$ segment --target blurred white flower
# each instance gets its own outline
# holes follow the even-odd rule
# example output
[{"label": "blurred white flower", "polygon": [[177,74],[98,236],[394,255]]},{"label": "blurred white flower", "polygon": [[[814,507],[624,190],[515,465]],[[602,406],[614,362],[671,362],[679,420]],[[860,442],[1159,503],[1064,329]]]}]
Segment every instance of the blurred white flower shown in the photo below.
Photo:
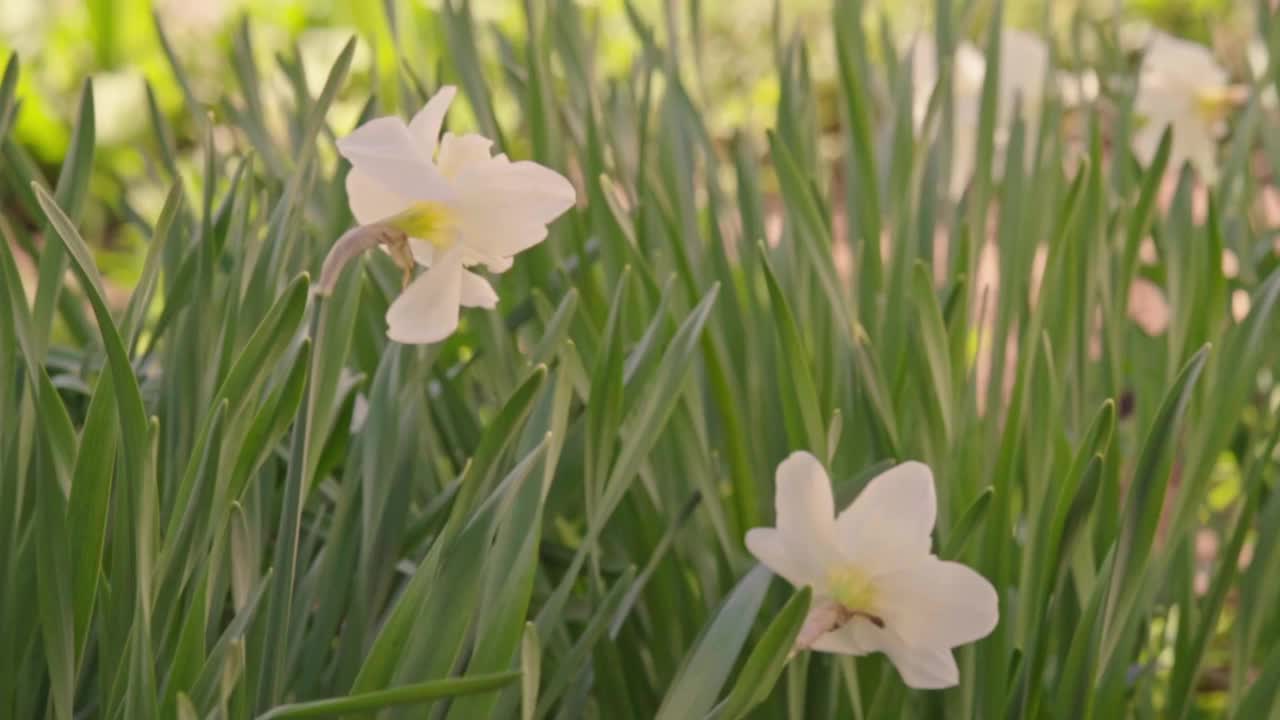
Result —
[{"label": "blurred white flower", "polygon": [[[1002,150],[1019,109],[1029,127],[1035,126],[1043,99],[1048,59],[1048,48],[1037,34],[1006,28],[1001,36],[1000,79],[997,88],[997,106],[995,136],[997,149]],[[975,168],[976,150],[976,135],[979,129],[982,93],[986,67],[983,52],[966,41],[957,46],[952,68],[955,141],[953,150],[950,191],[953,197],[958,197],[970,180]],[[937,49],[930,35],[917,37],[912,50],[913,90],[913,111],[917,130],[921,129],[926,116],[928,104],[938,81]]]},{"label": "blurred white flower", "polygon": [[813,606],[796,642],[796,648],[856,655],[884,652],[909,686],[917,688],[942,688],[958,684],[958,670],[951,649],[989,635],[998,621],[998,597],[991,583],[963,564],[939,560],[930,550],[937,503],[930,468],[918,462],[902,463],[871,480],[857,499],[837,516],[827,472],[812,454],[797,451],[779,465],[776,475],[776,528],[755,528],[746,533],[746,547],[767,567],[797,587],[813,587]]},{"label": "blurred white flower", "polygon": [[1153,159],[1165,127],[1171,127],[1173,135],[1168,168],[1176,173],[1189,160],[1207,183],[1216,178],[1217,122],[1226,97],[1228,76],[1207,47],[1152,30],[1145,50],[1134,109],[1143,124],[1133,135],[1133,150],[1147,164]]},{"label": "blurred white flower", "polygon": [[440,134],[445,114],[457,90],[443,87],[407,125],[400,117],[383,117],[369,121],[338,141],[339,152],[353,165],[346,182],[351,211],[361,225],[390,227],[408,236],[407,247],[389,241],[389,249],[409,277],[414,263],[428,268],[412,280],[387,311],[388,337],[402,343],[432,343],[444,339],[457,328],[460,307],[496,308],[498,297],[486,279],[466,269],[482,263],[490,272],[500,273],[510,268],[514,255],[545,240],[548,224],[575,204],[574,186],[559,173],[531,161],[512,162],[503,154],[491,155],[491,141],[477,134]]}]

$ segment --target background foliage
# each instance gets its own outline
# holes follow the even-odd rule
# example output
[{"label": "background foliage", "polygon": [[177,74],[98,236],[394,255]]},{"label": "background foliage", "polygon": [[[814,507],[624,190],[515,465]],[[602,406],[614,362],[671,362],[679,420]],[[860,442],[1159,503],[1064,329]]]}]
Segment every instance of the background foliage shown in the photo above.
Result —
[{"label": "background foliage", "polygon": [[[933,134],[913,129],[911,75],[890,20],[857,2],[815,3],[814,26],[769,23],[762,43],[730,45],[713,34],[716,3],[667,4],[667,13],[558,1],[510,7],[367,4],[350,20],[366,39],[298,31],[331,18],[266,4],[205,39],[162,11],[153,23],[140,4],[88,3],[65,43],[90,64],[56,60],[56,48],[9,57],[0,90],[5,215],[0,230],[0,638],[0,714],[16,717],[287,717],[371,714],[456,717],[981,717],[1274,716],[1280,657],[1276,386],[1279,279],[1267,201],[1279,134],[1262,98],[1275,66],[1248,87],[1223,147],[1221,178],[1209,188],[1159,155],[1148,168],[1126,153],[1131,82],[1106,82],[1096,103],[1070,111],[1050,94],[1032,126],[1016,121],[997,142],[993,72],[973,139],[956,134],[948,83],[934,95]],[[425,349],[387,343],[383,315],[400,282],[388,258],[370,255],[322,302],[309,296],[309,275],[350,220],[333,139],[364,117],[414,109],[442,82],[459,83],[470,110],[450,117],[574,178],[581,204],[502,280],[500,313],[468,312],[457,336]],[[993,636],[960,651],[961,686],[944,692],[908,692],[883,657],[785,656],[810,600],[754,565],[740,543],[745,528],[770,523],[773,467],[796,448],[827,459],[842,503],[894,459],[925,459],[939,478],[938,553],[976,566],[1001,591],[1001,622]],[[933,10],[939,47],[972,36],[995,67],[1003,25],[1019,8],[940,2]],[[132,91],[102,75],[81,86],[72,111],[44,76],[92,68],[139,70],[152,82],[116,111],[138,127],[116,140],[99,120]],[[1061,58],[1124,80],[1133,67],[1108,52],[1116,25],[1072,18]],[[753,86],[740,77],[718,87],[726,47],[755,47],[767,79],[738,115],[717,113],[718,97]],[[1128,316],[1130,288],[1139,281],[1160,289],[1168,304],[1168,328],[1151,334]],[[946,194],[952,147],[968,141],[985,150],[961,199]],[[141,238],[126,272],[93,249]],[[1240,30],[1278,26],[1267,2],[1256,4]]]}]

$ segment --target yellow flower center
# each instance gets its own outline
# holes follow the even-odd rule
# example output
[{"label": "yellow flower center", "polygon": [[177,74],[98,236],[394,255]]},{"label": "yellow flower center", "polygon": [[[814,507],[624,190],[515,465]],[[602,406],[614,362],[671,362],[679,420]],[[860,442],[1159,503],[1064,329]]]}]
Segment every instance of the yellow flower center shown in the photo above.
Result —
[{"label": "yellow flower center", "polygon": [[837,601],[848,613],[870,616],[876,600],[876,589],[866,574],[854,567],[841,567],[831,571],[827,578],[832,598]]},{"label": "yellow flower center", "polygon": [[1238,92],[1230,87],[1210,87],[1198,91],[1195,96],[1195,112],[1204,123],[1213,123],[1227,116],[1233,107],[1243,100]]},{"label": "yellow flower center", "polygon": [[388,218],[382,222],[403,232],[410,237],[421,239],[441,248],[448,246],[451,241],[451,230],[454,224],[454,218],[452,210],[441,203],[429,201],[420,201],[413,204],[401,212]]}]

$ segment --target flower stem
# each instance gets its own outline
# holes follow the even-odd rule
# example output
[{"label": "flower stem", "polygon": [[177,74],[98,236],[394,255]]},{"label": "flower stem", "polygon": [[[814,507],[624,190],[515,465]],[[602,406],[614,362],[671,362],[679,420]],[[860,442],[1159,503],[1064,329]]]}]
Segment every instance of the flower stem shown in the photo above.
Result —
[{"label": "flower stem", "polygon": [[[332,292],[343,269],[351,259],[379,245],[387,245],[393,247],[407,246],[408,238],[403,231],[384,223],[375,223],[367,225],[359,225],[348,230],[334,243],[322,266],[318,281],[313,287],[317,296],[327,296]],[[399,257],[396,262],[401,262]]]}]

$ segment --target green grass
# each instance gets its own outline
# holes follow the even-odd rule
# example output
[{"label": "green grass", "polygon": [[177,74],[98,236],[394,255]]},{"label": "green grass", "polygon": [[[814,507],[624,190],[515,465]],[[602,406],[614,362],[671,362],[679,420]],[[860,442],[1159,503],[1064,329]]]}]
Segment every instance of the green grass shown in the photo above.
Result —
[{"label": "green grass", "polygon": [[[642,50],[630,74],[609,80],[598,66],[591,11],[559,0],[531,3],[518,37],[479,24],[463,1],[444,4],[441,65],[405,54],[376,85],[396,93],[358,98],[362,117],[415,110],[439,84],[458,84],[477,127],[518,158],[533,158],[573,178],[580,202],[498,282],[499,311],[467,310],[454,337],[426,348],[390,344],[382,315],[400,288],[400,270],[380,252],[363,256],[322,302],[309,288],[331,243],[350,227],[333,108],[350,94],[351,43],[321,83],[309,83],[295,54],[259,68],[248,24],[228,61],[240,83],[207,98],[172,64],[195,128],[198,165],[181,162],[163,113],[150,112],[152,170],[170,191],[156,215],[126,214],[149,243],[130,296],[122,301],[103,280],[78,221],[96,204],[93,92],[86,83],[65,161],[52,184],[11,138],[4,141],[0,279],[0,717],[264,717],[611,718],[959,718],[1280,717],[1280,552],[1277,373],[1280,369],[1280,280],[1272,230],[1257,209],[1280,155],[1278,119],[1258,101],[1276,67],[1233,116],[1217,185],[1202,188],[1185,172],[1168,204],[1159,200],[1169,147],[1145,168],[1126,151],[1130,84],[1110,83],[1095,105],[1065,109],[1051,96],[1032,127],[1019,122],[997,135],[994,85],[987,85],[977,137],[960,136],[946,82],[931,103],[935,133],[913,133],[908,66],[885,62],[876,18],[851,0],[833,2],[829,59],[813,56],[817,38],[779,36],[773,50],[780,90],[772,132],[721,137],[707,127],[696,13],[665,18],[689,38],[679,54],[636,13],[630,30]],[[937,553],[976,567],[1001,593],[1001,620],[994,634],[958,652],[962,683],[944,692],[909,691],[883,656],[787,655],[810,600],[756,565],[741,542],[746,529],[772,523],[773,470],[784,456],[804,448],[827,461],[841,505],[894,460],[923,459],[938,477]],[[940,1],[940,46],[974,28],[994,61],[1003,16]],[[1167,332],[1151,337],[1128,316],[1129,289],[1140,278],[1165,290],[1171,315]],[[966,194],[949,198],[948,160],[956,142],[984,150]],[[282,124],[262,121],[262,82],[279,70],[291,84]],[[16,55],[0,80],[0,140],[21,111]],[[837,66],[835,97],[815,93],[810,69],[820,60]],[[979,254],[990,238],[1000,289],[981,284]],[[1078,163],[1058,127],[1067,112],[1084,134]],[[1249,314],[1233,319],[1231,295],[1249,295]],[[1260,2],[1259,28],[1280,23]],[[1218,537],[1215,553],[1197,550],[1206,533]],[[1238,257],[1238,272],[1225,272],[1222,250]]]}]

